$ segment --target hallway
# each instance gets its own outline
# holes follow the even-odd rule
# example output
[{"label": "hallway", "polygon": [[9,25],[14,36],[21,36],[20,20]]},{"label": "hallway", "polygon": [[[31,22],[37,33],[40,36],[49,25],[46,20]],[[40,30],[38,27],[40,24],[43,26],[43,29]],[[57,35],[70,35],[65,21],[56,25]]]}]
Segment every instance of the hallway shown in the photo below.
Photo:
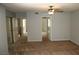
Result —
[{"label": "hallway", "polygon": [[17,55],[78,55],[79,53],[79,46],[76,45],[70,41],[60,41],[56,42],[58,41],[54,42],[56,41],[52,42],[50,41],[46,42],[48,41],[44,42],[26,42],[26,40],[24,39],[22,39],[20,40],[13,45],[13,51],[10,49],[11,50],[10,53],[10,54]]}]

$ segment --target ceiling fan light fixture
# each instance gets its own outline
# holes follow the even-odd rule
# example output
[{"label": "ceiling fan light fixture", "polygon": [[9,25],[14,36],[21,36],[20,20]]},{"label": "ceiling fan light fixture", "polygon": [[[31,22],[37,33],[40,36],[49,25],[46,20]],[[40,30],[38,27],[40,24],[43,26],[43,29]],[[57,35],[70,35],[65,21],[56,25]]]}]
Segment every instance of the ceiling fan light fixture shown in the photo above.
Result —
[{"label": "ceiling fan light fixture", "polygon": [[49,9],[48,14],[50,15],[54,14],[54,9]]},{"label": "ceiling fan light fixture", "polygon": [[54,8],[51,8],[54,6],[50,6],[50,9],[48,9],[48,14],[50,15],[54,14]]}]

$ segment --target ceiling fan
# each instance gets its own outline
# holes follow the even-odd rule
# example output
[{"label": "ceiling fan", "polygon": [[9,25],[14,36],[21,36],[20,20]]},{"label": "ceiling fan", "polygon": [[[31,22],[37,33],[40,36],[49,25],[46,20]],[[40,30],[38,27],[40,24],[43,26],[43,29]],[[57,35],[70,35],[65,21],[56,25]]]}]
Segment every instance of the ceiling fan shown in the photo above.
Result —
[{"label": "ceiling fan", "polygon": [[53,6],[49,6],[48,13],[49,14],[54,14],[56,12],[65,12],[63,10],[56,8]]}]

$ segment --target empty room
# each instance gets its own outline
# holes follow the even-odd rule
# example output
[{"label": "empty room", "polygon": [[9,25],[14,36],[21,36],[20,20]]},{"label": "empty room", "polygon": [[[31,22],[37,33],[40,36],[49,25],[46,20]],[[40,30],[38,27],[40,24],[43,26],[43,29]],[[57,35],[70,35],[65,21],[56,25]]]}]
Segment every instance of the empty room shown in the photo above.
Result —
[{"label": "empty room", "polygon": [[0,3],[0,55],[79,55],[79,3]]}]

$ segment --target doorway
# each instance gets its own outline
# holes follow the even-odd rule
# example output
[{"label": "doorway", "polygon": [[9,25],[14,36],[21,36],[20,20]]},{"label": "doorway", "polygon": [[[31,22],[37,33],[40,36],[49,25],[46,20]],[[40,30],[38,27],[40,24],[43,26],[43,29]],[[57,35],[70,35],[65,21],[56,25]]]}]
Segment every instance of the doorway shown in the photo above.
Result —
[{"label": "doorway", "polygon": [[6,26],[7,24],[7,31],[8,45],[10,45],[16,43],[17,41],[21,39],[21,40],[25,39],[27,42],[27,23],[26,18],[19,18],[11,17],[7,17]]},{"label": "doorway", "polygon": [[42,40],[45,41],[50,41],[50,28],[51,26],[50,21],[50,17],[42,17]]}]

